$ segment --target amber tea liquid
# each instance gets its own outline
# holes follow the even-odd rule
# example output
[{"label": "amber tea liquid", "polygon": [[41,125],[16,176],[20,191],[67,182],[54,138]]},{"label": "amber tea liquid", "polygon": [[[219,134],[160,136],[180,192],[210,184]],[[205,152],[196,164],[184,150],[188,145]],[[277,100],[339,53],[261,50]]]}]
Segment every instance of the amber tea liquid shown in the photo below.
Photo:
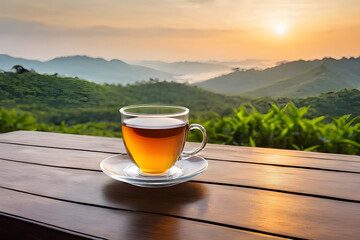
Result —
[{"label": "amber tea liquid", "polygon": [[157,175],[166,173],[174,164],[179,158],[183,150],[187,135],[188,129],[188,123],[174,118],[145,118],[136,118],[128,119],[123,122],[122,129],[123,137],[126,149],[132,161],[141,169],[142,173],[147,174]]}]

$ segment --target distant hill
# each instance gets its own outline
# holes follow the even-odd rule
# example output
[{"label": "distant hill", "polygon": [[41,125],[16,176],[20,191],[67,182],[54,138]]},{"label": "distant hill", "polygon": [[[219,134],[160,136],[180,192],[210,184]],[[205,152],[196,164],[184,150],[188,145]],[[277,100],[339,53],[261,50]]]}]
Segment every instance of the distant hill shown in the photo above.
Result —
[{"label": "distant hill", "polygon": [[299,60],[301,61],[292,62],[280,65],[276,67],[270,68],[263,70],[257,70],[253,69],[241,71],[235,71],[229,74],[221,76],[198,83],[194,84],[208,90],[219,93],[232,95],[239,94],[252,90],[262,86],[267,85],[280,79],[287,78],[303,72],[311,68],[321,64],[321,62],[313,62],[305,61]]},{"label": "distant hill", "polygon": [[326,63],[322,63],[321,65],[314,68],[305,72],[283,80],[279,80],[263,87],[258,88],[254,90],[243,93],[243,95],[249,96],[253,96],[288,97],[300,98],[304,97],[320,95],[322,93],[338,90],[344,88],[353,89],[360,88],[360,76],[355,76],[344,72],[340,73],[330,70]]},{"label": "distant hill", "polygon": [[336,118],[341,116],[351,114],[353,118],[356,116],[360,116],[360,91],[356,89],[346,90],[348,89],[342,89],[342,90],[323,93],[319,96],[305,98],[292,100],[293,99],[281,99],[281,101],[285,102],[288,100],[292,101],[298,106],[306,106],[310,105],[311,107],[309,112],[311,117],[327,116],[336,117]]},{"label": "distant hill", "polygon": [[225,115],[229,114],[242,103],[246,103],[247,99],[240,97],[231,97],[209,92],[198,87],[173,82],[157,81],[156,80],[124,86],[120,85],[98,84],[84,80],[67,77],[63,77],[33,73],[21,74],[16,73],[0,73],[0,107],[21,109],[32,113],[40,120],[46,122],[52,122],[58,124],[63,120],[69,123],[95,122],[100,120],[116,122],[119,121],[119,108],[123,106],[135,104],[161,104],[182,105],[190,108],[192,118],[203,117],[209,114],[213,116],[216,113],[221,115]]},{"label": "distant hill", "polygon": [[0,69],[7,71],[9,71],[11,67],[18,64],[30,69],[32,68],[39,73],[53,74],[56,73],[71,77],[77,77],[98,83],[122,83],[120,84],[134,83],[137,81],[149,80],[149,78],[158,78],[164,80],[173,80],[173,74],[157,70],[147,67],[128,64],[122,61],[114,59],[110,61],[100,58],[93,58],[86,56],[75,56],[61,57],[46,61],[31,60],[20,58],[15,58],[4,54],[0,54]]},{"label": "distant hill", "polygon": [[[339,87],[338,89],[349,87],[354,87],[358,88],[358,80],[360,76],[360,58],[343,58],[338,60],[331,58],[325,58],[320,60],[307,61],[301,60],[281,64],[281,65],[263,70],[253,70],[235,71],[229,74],[221,76],[194,84],[207,90],[223,94],[238,95],[246,93],[252,96],[275,96],[273,97],[288,96],[293,97],[293,92],[299,97],[313,96],[329,90],[337,90],[332,88]],[[327,67],[311,71],[323,65]],[[340,85],[334,82],[340,80]],[[285,87],[289,88],[288,91],[283,89]],[[306,82],[305,77],[310,77]],[[290,84],[296,84],[292,88]],[[287,79],[289,82],[282,82]],[[271,87],[267,91],[266,87]],[[317,90],[312,89],[313,87]]]},{"label": "distant hill", "polygon": [[223,61],[211,60],[207,62],[209,63],[218,64],[228,66],[232,68],[239,67],[237,68],[244,69],[252,69],[250,68],[257,69],[263,69],[273,66],[277,63],[277,61],[269,59],[246,59],[244,60],[237,60],[227,61]]},{"label": "distant hill", "polygon": [[272,102],[281,107],[292,101],[298,107],[312,105],[309,117],[326,116],[337,117],[351,113],[360,116],[360,90],[344,90],[326,93],[319,96],[302,99],[286,98],[279,98],[273,99],[268,97],[252,99],[238,96],[229,96],[213,93],[191,85],[172,82],[156,81],[150,81],[130,85],[98,84],[79,79],[32,73],[21,74],[11,73],[0,73],[0,108],[16,109],[31,113],[41,122],[59,124],[64,121],[68,124],[105,121],[114,122],[120,122],[118,109],[123,106],[135,104],[152,104],[156,103],[187,106],[190,110],[191,119],[211,119],[217,115],[222,116],[231,115],[235,109],[242,105],[250,103],[263,113],[268,111]]},{"label": "distant hill", "polygon": [[230,70],[231,68],[228,66],[213,63],[195,62],[191,61],[175,62],[152,61],[151,61],[140,61],[136,64],[143,66],[149,67],[155,69],[180,75],[197,74],[201,73],[214,72]]}]

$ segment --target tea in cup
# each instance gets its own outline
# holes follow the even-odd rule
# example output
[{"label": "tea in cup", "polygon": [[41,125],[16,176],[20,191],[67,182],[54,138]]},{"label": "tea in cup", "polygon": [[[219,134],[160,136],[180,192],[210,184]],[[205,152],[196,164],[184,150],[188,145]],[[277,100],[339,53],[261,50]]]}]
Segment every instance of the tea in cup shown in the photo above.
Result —
[{"label": "tea in cup", "polygon": [[[201,151],[205,146],[207,141],[207,134],[205,128],[198,124],[193,124],[189,125],[188,120],[189,111],[186,107],[176,106],[148,105],[138,105],[136,106],[128,106],[120,109],[122,125],[122,131],[125,148],[132,162],[138,166],[142,174],[149,175],[161,175],[166,174],[171,167],[180,159],[189,157],[194,155]],[[203,140],[200,146],[191,152],[185,152],[184,149],[188,131],[193,129],[197,129],[201,131],[203,135]]]}]

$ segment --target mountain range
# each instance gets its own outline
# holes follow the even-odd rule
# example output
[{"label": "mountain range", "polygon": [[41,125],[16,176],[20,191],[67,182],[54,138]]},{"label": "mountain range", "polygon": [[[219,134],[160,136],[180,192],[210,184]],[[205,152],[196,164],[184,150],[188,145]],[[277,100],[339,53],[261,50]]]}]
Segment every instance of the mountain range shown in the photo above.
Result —
[{"label": "mountain range", "polygon": [[325,59],[308,61],[301,60],[283,63],[277,66],[261,70],[249,69],[251,70],[237,70],[229,74],[224,75],[194,84],[207,90],[219,93],[231,95],[244,95],[256,97],[266,96],[275,97],[305,97],[318,95],[325,92],[337,90],[345,88],[354,89],[352,88],[360,89],[360,58],[344,58],[340,59],[324,58]]},{"label": "mountain range", "polygon": [[138,61],[140,62],[135,62],[139,65],[144,66],[155,69],[180,75],[196,74],[208,72],[211,72],[226,71],[230,69],[230,68],[231,67],[216,63],[195,62],[193,61],[174,62],[154,61]]},{"label": "mountain range", "polygon": [[[15,65],[21,65],[29,70],[33,68],[36,72],[52,75],[56,73],[61,76],[76,77],[98,83],[131,84],[140,81],[146,81],[153,77],[162,80],[184,82],[196,82],[193,84],[212,92],[229,95],[240,95],[254,97],[296,97],[300,98],[318,95],[322,93],[342,89],[360,89],[360,58],[343,58],[339,59],[329,58],[307,61],[301,60],[289,62],[283,62],[275,66],[264,69],[243,69],[241,62],[218,62],[214,61],[204,62],[185,61],[181,62],[143,61],[134,62],[130,64],[123,61],[114,59],[109,61],[102,58],[94,58],[86,56],[76,56],[60,57],[47,61],[30,60],[21,58],[15,58],[8,55],[0,54],[0,70],[8,71]],[[230,63],[240,64],[238,68],[231,70]],[[242,64],[256,62],[262,60],[247,60]],[[208,80],[197,82],[204,79]]]},{"label": "mountain range", "polygon": [[47,61],[42,61],[17,58],[4,54],[0,54],[0,69],[7,71],[11,69],[14,65],[21,65],[29,70],[34,69],[37,73],[50,74],[59,73],[57,74],[70,77],[76,77],[99,83],[131,84],[137,81],[149,80],[151,78],[157,78],[161,80],[174,81],[192,81],[196,74],[211,73],[211,76],[220,75],[216,73],[229,72],[231,67],[219,64],[198,62],[188,62],[190,61],[180,62],[144,61],[135,62],[135,64],[130,64],[120,60],[115,59],[108,61],[102,58],[94,58],[86,56],[74,56],[60,57]]},{"label": "mountain range", "polygon": [[5,70],[9,70],[13,66],[18,64],[28,69],[34,69],[36,72],[50,74],[58,73],[59,75],[63,75],[71,77],[77,77],[98,83],[120,83],[122,84],[133,83],[137,81],[148,80],[151,78],[157,78],[165,80],[173,80],[174,74],[153,69],[147,67],[128,64],[120,60],[116,60],[116,59],[108,61],[101,58],[93,58],[86,56],[76,56],[60,57],[47,61],[30,60],[21,58],[15,58],[8,55],[1,54],[0,57],[0,69]]},{"label": "mountain range", "polygon": [[[205,62],[187,61],[175,62],[153,61],[136,61],[132,63],[139,65],[148,67],[162,71],[169,72],[173,73],[176,81],[181,82],[186,82],[193,83],[201,81],[221,75],[230,73],[233,67],[229,64],[237,64],[237,62]],[[243,65],[239,65],[242,66],[246,67]]]}]

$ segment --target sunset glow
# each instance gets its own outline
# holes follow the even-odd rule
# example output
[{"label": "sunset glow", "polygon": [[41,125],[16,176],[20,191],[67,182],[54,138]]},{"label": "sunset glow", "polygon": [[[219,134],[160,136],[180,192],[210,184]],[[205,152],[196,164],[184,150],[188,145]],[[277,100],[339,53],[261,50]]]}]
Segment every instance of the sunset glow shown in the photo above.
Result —
[{"label": "sunset glow", "polygon": [[284,25],[280,25],[276,27],[276,33],[279,35],[281,35],[285,33],[286,31],[286,27]]},{"label": "sunset glow", "polygon": [[318,1],[302,0],[289,1],[275,0],[271,1],[191,0],[169,1],[153,0],[149,1],[141,0],[134,1],[118,0],[96,1],[73,1],[16,0],[3,2],[0,11],[0,53],[21,57],[48,59],[58,56],[81,54],[110,59],[115,58],[125,60],[154,59],[170,61],[197,60],[269,59],[278,60],[312,59],[327,56],[338,58],[360,55],[360,2],[353,0],[322,0]]}]

